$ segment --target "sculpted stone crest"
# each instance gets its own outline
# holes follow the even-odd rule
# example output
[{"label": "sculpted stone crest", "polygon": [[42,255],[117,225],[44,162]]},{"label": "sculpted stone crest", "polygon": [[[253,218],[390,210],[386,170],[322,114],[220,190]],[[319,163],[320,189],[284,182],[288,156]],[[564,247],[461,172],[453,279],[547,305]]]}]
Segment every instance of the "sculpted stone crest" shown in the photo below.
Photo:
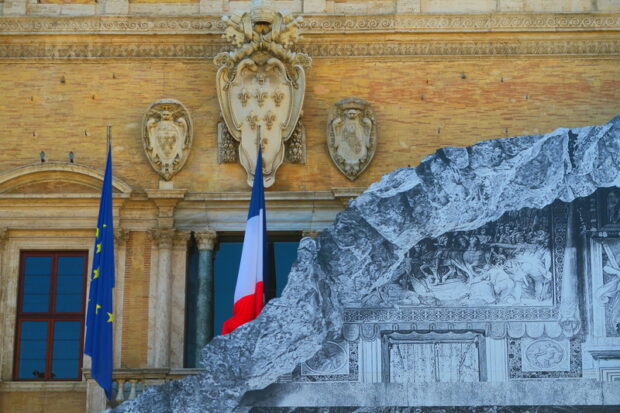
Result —
[{"label": "sculpted stone crest", "polygon": [[337,102],[330,110],[327,127],[328,142],[328,149],[331,157],[337,168],[350,180],[354,180],[366,169],[373,157],[376,149],[376,129],[374,111],[367,101],[354,97],[348,97]]},{"label": "sculpted stone crest", "polygon": [[257,136],[260,127],[264,182],[265,188],[274,184],[276,171],[286,158],[293,162],[303,162],[299,140],[303,141],[303,127],[298,123],[302,108],[305,90],[305,69],[310,66],[311,60],[306,54],[293,52],[289,49],[300,37],[298,26],[302,18],[294,18],[286,12],[276,12],[269,1],[254,0],[250,12],[237,13],[223,19],[227,26],[223,37],[237,47],[232,51],[218,54],[214,60],[219,69],[216,76],[216,85],[223,121],[218,127],[218,143],[221,162],[236,161],[235,151],[246,172],[248,185],[252,185],[259,144]]},{"label": "sculpted stone crest", "polygon": [[143,119],[142,138],[145,151],[151,165],[164,180],[170,180],[183,166],[188,158],[192,140],[192,124],[188,111],[182,103],[173,99],[161,99],[150,105]]}]

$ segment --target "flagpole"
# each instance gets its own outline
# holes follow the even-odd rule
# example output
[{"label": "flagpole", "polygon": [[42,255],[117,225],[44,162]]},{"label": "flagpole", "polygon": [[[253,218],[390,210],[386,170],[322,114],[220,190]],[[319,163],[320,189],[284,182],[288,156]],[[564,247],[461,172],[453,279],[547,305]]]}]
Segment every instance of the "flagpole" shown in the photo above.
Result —
[{"label": "flagpole", "polygon": [[107,151],[111,150],[111,142],[112,132],[111,134],[112,127],[111,125],[107,125]]}]

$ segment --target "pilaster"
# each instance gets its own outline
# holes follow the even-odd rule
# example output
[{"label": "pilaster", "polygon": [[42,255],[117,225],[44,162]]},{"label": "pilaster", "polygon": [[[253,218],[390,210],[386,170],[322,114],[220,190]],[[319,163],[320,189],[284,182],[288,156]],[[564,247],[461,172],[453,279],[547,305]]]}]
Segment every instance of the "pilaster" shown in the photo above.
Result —
[{"label": "pilaster", "polygon": [[184,354],[185,320],[186,283],[187,263],[187,251],[188,241],[191,235],[191,231],[180,231],[176,230],[172,239],[172,266],[171,313],[171,324],[170,329],[171,333],[170,352],[170,368],[183,368]]},{"label": "pilaster", "polygon": [[172,322],[172,292],[174,275],[173,270],[173,256],[172,252],[176,231],[174,227],[174,214],[177,203],[185,197],[186,189],[172,189],[171,183],[162,182],[159,189],[146,189],[147,197],[158,207],[157,227],[148,232],[148,236],[152,240],[157,252],[156,270],[152,275],[151,281],[154,285],[154,302],[149,307],[149,325],[154,330],[150,337],[148,362],[149,367],[164,368],[170,367]]},{"label": "pilaster", "polygon": [[[8,239],[8,230],[5,226],[0,229],[0,274],[4,275],[8,272],[4,266],[5,262],[4,257],[5,249]],[[0,312],[6,314],[4,310],[4,306],[6,305],[7,296],[6,287],[7,282],[2,282],[0,285]],[[3,365],[3,359],[5,356],[5,348],[3,348],[6,340],[0,340],[0,369]],[[4,337],[5,333],[4,332],[5,324],[7,323],[0,322],[0,337]],[[0,383],[2,380],[2,376],[0,373]]]},{"label": "pilaster", "polygon": [[115,228],[115,250],[116,270],[114,297],[114,314],[116,314],[114,325],[114,341],[113,362],[114,368],[121,368],[122,344],[122,331],[124,315],[123,311],[124,303],[125,278],[126,258],[126,248],[129,237],[130,231],[119,228]]}]

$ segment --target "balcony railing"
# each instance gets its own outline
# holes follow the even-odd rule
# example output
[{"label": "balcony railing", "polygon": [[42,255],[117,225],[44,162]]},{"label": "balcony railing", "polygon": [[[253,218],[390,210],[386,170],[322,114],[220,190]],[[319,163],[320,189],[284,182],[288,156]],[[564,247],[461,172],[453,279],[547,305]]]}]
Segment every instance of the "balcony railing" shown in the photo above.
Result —
[{"label": "balcony railing", "polygon": [[[144,390],[150,386],[163,384],[168,381],[176,380],[187,376],[199,374],[204,369],[115,369],[113,373],[112,396],[112,400],[106,402],[106,407],[109,408],[115,407],[126,400],[131,400],[139,396]],[[85,371],[86,378],[90,380],[90,371]]]}]

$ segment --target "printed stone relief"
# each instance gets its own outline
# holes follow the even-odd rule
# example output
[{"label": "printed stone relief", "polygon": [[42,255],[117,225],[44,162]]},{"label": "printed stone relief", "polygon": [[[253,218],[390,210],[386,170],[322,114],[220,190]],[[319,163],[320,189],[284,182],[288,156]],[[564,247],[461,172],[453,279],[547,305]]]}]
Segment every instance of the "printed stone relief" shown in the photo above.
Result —
[{"label": "printed stone relief", "polygon": [[305,362],[298,364],[290,375],[289,381],[302,383],[305,382],[357,382],[359,379],[359,365],[358,342],[353,342],[340,339],[333,341],[329,341],[312,357]]},{"label": "printed stone relief", "polygon": [[522,371],[570,371],[570,366],[569,354],[570,352],[570,344],[568,340],[558,341],[546,338],[537,340],[527,339],[523,339],[522,344]]},{"label": "printed stone relief", "polygon": [[311,358],[301,365],[301,373],[304,375],[315,375],[348,374],[348,352],[344,346],[348,347],[348,343],[339,343],[330,341]]},{"label": "printed stone relief", "polygon": [[598,297],[605,307],[605,325],[606,335],[610,337],[616,337],[620,336],[620,265],[617,263],[620,258],[620,239],[611,239],[602,243],[604,253],[603,270],[603,284],[597,292]]},{"label": "printed stone relief", "polygon": [[[563,253],[563,245],[556,245],[555,252],[552,240],[553,229],[561,233],[567,229],[565,223],[551,227],[552,207],[541,210],[527,209],[505,215],[498,220],[472,231],[446,233],[435,239],[427,238],[410,249],[399,269],[400,275],[390,283],[367,296],[363,302],[364,306],[515,306],[552,306],[555,286],[554,276],[553,257]],[[566,237],[555,237],[557,243]]]},{"label": "printed stone relief", "polygon": [[401,332],[394,332],[382,336],[382,365],[384,382],[405,383],[452,382],[476,382],[481,381],[485,378],[484,363],[480,361],[485,355],[482,335],[470,332],[457,333],[451,332],[405,333]]},{"label": "printed stone relief", "polygon": [[536,340],[525,338],[521,339],[509,339],[507,345],[509,375],[510,379],[539,378],[573,378],[582,376],[582,351],[579,339],[566,339],[558,340],[543,338]]},{"label": "printed stone relief", "polygon": [[[274,184],[277,170],[284,161],[301,162],[305,161],[305,133],[299,122],[305,91],[305,70],[312,64],[309,55],[289,50],[300,38],[299,24],[302,18],[294,18],[288,13],[274,10],[271,1],[254,0],[250,11],[222,18],[227,26],[223,37],[237,47],[232,51],[217,54],[214,61],[217,66],[216,85],[223,120],[218,127],[219,162],[235,162],[237,158],[231,155],[232,148],[237,149],[239,161],[247,172],[247,184],[252,185],[259,144],[262,150],[264,183],[266,188]],[[260,143],[257,137],[260,126]]]},{"label": "printed stone relief", "polygon": [[376,149],[376,128],[374,112],[369,103],[364,100],[353,97],[349,97],[336,102],[330,110],[327,126],[327,144],[330,156],[338,169],[350,180],[354,180],[366,169],[373,157]]},{"label": "printed stone relief", "polygon": [[192,122],[188,111],[182,103],[174,99],[161,99],[150,105],[143,119],[142,136],[143,145],[148,159],[151,165],[164,180],[170,180],[183,166],[187,160],[191,148],[192,138]]}]

